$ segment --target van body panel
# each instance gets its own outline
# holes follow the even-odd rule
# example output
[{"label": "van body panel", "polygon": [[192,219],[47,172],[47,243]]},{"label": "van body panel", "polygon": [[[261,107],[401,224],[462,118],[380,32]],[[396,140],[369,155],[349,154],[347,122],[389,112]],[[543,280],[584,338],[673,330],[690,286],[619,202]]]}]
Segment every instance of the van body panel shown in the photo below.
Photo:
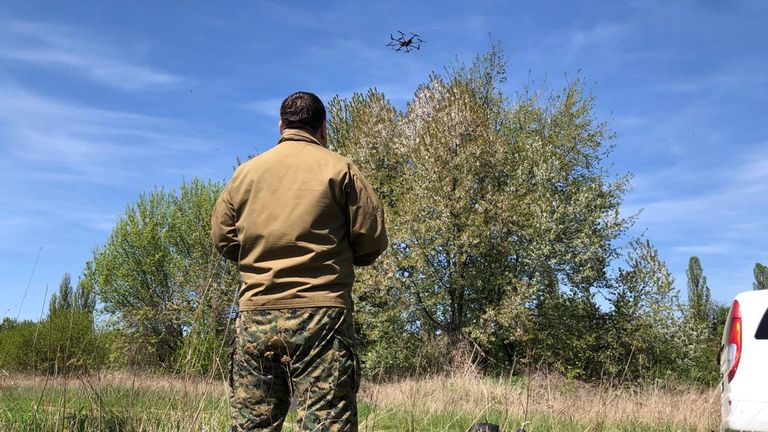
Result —
[{"label": "van body panel", "polygon": [[727,380],[733,354],[730,345],[730,330],[732,321],[733,307],[729,313],[722,340],[720,359],[720,368],[722,380],[721,387],[722,392],[721,399],[722,422],[721,430],[735,430],[755,432],[768,432],[768,340],[755,338],[758,326],[768,310],[768,291],[751,291],[738,294],[734,300],[739,302],[742,331],[741,335],[742,345],[741,356],[737,370],[731,381]]},{"label": "van body panel", "polygon": [[733,400],[730,411],[731,415],[723,423],[722,430],[752,432],[763,432],[768,431],[768,404],[764,401],[747,401]]}]

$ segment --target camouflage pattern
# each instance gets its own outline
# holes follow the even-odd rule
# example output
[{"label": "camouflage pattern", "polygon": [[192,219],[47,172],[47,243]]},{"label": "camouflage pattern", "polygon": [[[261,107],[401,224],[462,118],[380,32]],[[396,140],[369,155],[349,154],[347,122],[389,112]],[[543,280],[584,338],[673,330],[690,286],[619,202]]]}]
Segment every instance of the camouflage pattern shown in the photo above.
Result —
[{"label": "camouflage pattern", "polygon": [[325,307],[312,308],[242,311],[237,320],[237,334],[233,351],[230,378],[232,418],[232,431],[280,431],[290,406],[291,396],[296,395],[299,431],[357,432],[357,415],[356,396],[360,381],[358,360],[354,348],[354,329],[350,310],[345,308]]}]

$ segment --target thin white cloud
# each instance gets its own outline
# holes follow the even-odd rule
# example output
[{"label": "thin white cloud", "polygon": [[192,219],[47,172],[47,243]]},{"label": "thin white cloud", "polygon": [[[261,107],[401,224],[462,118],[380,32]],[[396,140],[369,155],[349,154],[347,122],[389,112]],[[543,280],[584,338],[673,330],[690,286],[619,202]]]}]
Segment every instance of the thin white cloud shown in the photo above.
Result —
[{"label": "thin white cloud", "polygon": [[95,183],[121,183],[141,175],[141,170],[146,168],[147,162],[180,153],[201,152],[209,149],[213,145],[190,125],[173,120],[119,111],[100,109],[54,99],[21,88],[0,83],[0,100],[5,101],[0,106],[0,154],[19,165],[29,166],[33,169],[27,175],[62,180],[71,180]]},{"label": "thin white cloud", "polygon": [[[456,17],[449,21],[439,21],[419,23],[417,31],[420,37],[427,38],[429,34],[440,33],[455,33],[459,31],[464,31],[471,35],[476,35],[484,38],[488,38],[488,32],[489,24],[487,16],[479,14],[469,14]],[[391,34],[396,35],[394,31]],[[399,30],[407,30],[404,28]]]},{"label": "thin white cloud", "polygon": [[4,23],[0,32],[0,58],[10,61],[28,63],[36,66],[53,68],[69,72],[109,86],[124,90],[137,90],[147,88],[155,88],[176,85],[189,80],[178,75],[155,68],[129,61],[125,57],[125,47],[118,49],[95,43],[95,36],[70,27],[32,22],[18,22]]},{"label": "thin white cloud", "polygon": [[279,112],[280,106],[284,98],[274,97],[276,98],[269,98],[257,100],[245,103],[242,106],[246,109],[257,113],[264,116],[279,118]]},{"label": "thin white cloud", "polygon": [[[267,117],[279,118],[279,112],[280,106],[285,97],[271,97],[255,100],[243,103],[241,106],[246,109]],[[403,86],[397,85],[385,85],[381,86],[370,86],[385,95],[393,104],[397,105],[406,101],[413,96],[413,91],[406,90]],[[343,91],[338,93],[326,92],[322,92],[318,94],[321,100],[326,104],[333,98],[337,96],[341,98],[351,98],[354,93],[366,93],[370,88]]]},{"label": "thin white cloud", "polygon": [[647,125],[651,121],[646,117],[634,115],[621,115],[613,117],[610,121],[611,126],[615,128],[634,128],[643,126]]},{"label": "thin white cloud", "polygon": [[[760,205],[768,204],[768,182],[749,184],[737,182],[710,191],[652,201],[630,203],[623,207],[623,211],[630,214],[642,209],[640,223],[651,224],[661,223],[668,224],[683,222],[700,223],[738,219],[742,216],[750,215]],[[665,185],[657,184],[656,188],[660,190],[674,190],[674,185],[669,184]]]},{"label": "thin white cloud", "polygon": [[18,163],[9,164],[5,158],[0,164],[0,180],[4,185],[3,192],[0,196],[0,208],[4,209],[0,217],[0,251],[24,254],[28,254],[31,249],[41,246],[58,248],[65,251],[72,245],[67,243],[85,233],[97,233],[97,237],[102,237],[113,227],[122,206],[102,201],[97,192],[104,187],[98,184],[94,189],[81,188],[75,189],[56,180],[40,181],[34,177],[34,173],[28,173],[23,167],[19,170]]},{"label": "thin white cloud", "polygon": [[[642,209],[637,228],[651,228],[650,236],[661,234],[678,245],[670,244],[675,252],[711,254],[740,252],[745,253],[756,253],[761,251],[753,248],[758,244],[768,240],[768,236],[763,228],[768,221],[768,215],[764,210],[768,205],[768,151],[758,150],[745,155],[729,165],[710,166],[706,167],[682,166],[664,170],[654,175],[640,176],[642,193],[647,198],[643,200],[637,200],[630,194],[628,202],[621,209],[627,215]],[[656,197],[650,194],[651,189],[657,191]],[[658,200],[658,195],[667,196]],[[695,183],[698,178],[699,188]]]},{"label": "thin white cloud", "polygon": [[762,150],[749,156],[744,164],[733,169],[728,174],[741,183],[752,184],[756,184],[763,187],[768,180],[768,149],[768,142],[758,144],[757,148]]},{"label": "thin white cloud", "polygon": [[730,245],[718,243],[714,243],[712,244],[692,245],[688,245],[678,246],[673,248],[675,251],[688,254],[699,255],[720,255],[728,253],[731,249]]},{"label": "thin white cloud", "polygon": [[[731,160],[707,158],[693,164],[677,166],[639,177],[642,183],[640,200],[634,193],[629,193],[627,203],[621,210],[626,214],[644,209],[632,231],[646,232],[648,237],[659,241],[658,245],[673,269],[684,268],[690,255],[713,256],[705,265],[705,270],[716,297],[729,298],[734,292],[750,288],[752,281],[752,266],[755,261],[766,261],[765,246],[768,242],[768,234],[765,230],[768,222],[768,153],[756,145],[750,145],[753,150]],[[678,279],[678,288],[684,291],[684,276]]]},{"label": "thin white cloud", "polygon": [[[105,232],[111,230],[118,216],[116,213],[97,208],[99,203],[82,201],[74,202],[63,200],[56,200],[55,205],[51,205],[50,200],[29,200],[20,202],[9,197],[3,197],[0,201],[4,207],[13,208],[15,212],[0,217],[0,238],[7,240],[13,238],[23,239],[30,232],[40,228],[53,226],[52,221],[58,226],[79,226],[87,229]],[[16,242],[3,241],[8,246]]]},{"label": "thin white cloud", "polygon": [[756,67],[746,67],[742,63],[731,69],[727,69],[696,76],[687,76],[683,78],[675,79],[668,79],[659,83],[657,89],[664,92],[675,93],[688,93],[697,94],[706,93],[714,91],[721,92],[731,92],[735,90],[753,89],[756,86],[761,86],[768,83],[768,78],[766,78],[766,71]]},{"label": "thin white cloud", "polygon": [[635,175],[633,179],[633,188],[623,209],[628,213],[643,209],[642,221],[646,223],[670,223],[684,221],[712,220],[716,218],[725,218],[743,211],[751,210],[750,202],[761,201],[768,188],[768,169],[763,172],[755,168],[768,163],[768,154],[753,153],[729,162],[725,160],[714,160],[710,157],[696,159],[692,157],[675,165]]},{"label": "thin white cloud", "polygon": [[570,54],[572,55],[584,49],[595,46],[617,43],[619,38],[626,32],[626,25],[618,23],[600,23],[592,27],[585,29],[578,30],[570,34]]},{"label": "thin white cloud", "polygon": [[286,26],[290,28],[298,28],[315,30],[317,31],[326,30],[328,25],[332,23],[337,23],[346,19],[344,14],[327,7],[322,8],[322,12],[318,13],[309,12],[306,7],[294,6],[289,2],[275,1],[262,1],[259,5],[260,12],[267,16],[272,22],[280,22],[282,26]]}]

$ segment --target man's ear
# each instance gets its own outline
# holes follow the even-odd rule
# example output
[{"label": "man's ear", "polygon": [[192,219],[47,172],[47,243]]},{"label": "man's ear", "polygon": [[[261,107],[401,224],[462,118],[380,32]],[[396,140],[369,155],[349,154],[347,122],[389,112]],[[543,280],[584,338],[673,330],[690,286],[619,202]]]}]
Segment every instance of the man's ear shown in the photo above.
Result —
[{"label": "man's ear", "polygon": [[323,121],[320,128],[319,133],[320,136],[319,139],[323,146],[327,148],[328,146],[328,141],[327,126],[326,121]]},{"label": "man's ear", "polygon": [[279,131],[281,135],[284,133],[285,127],[282,122],[282,120],[280,120],[278,124]]}]

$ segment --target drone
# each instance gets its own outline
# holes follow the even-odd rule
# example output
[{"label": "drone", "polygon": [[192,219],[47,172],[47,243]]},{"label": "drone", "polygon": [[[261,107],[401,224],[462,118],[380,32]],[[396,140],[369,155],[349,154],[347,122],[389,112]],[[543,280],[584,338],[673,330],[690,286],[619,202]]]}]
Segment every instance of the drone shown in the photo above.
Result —
[{"label": "drone", "polygon": [[414,49],[419,50],[421,45],[425,41],[420,38],[418,34],[412,33],[407,34],[398,30],[399,36],[396,38],[390,34],[391,41],[386,45],[395,51],[409,53]]}]

